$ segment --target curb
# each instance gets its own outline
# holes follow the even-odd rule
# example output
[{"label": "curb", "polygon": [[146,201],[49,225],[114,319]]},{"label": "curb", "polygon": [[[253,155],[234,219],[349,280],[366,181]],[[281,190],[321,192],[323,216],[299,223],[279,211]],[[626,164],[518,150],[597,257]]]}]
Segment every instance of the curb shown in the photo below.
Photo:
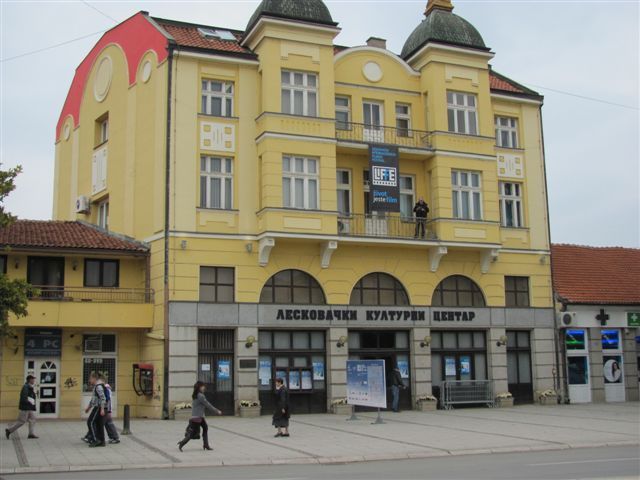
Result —
[{"label": "curb", "polygon": [[358,456],[318,457],[306,457],[286,459],[271,459],[267,461],[256,461],[239,459],[235,460],[216,460],[209,462],[187,463],[135,464],[76,465],[62,466],[0,468],[0,474],[43,473],[54,473],[92,471],[102,471],[148,469],[176,469],[196,467],[229,467],[252,466],[289,465],[307,465],[311,464],[328,465],[383,461],[418,459],[470,455],[510,453],[520,453],[587,448],[596,448],[626,446],[639,446],[639,442],[631,441],[619,441],[589,444],[578,444],[540,445],[517,447],[505,447],[490,449],[478,449],[458,450],[442,452],[436,451],[415,452],[407,454],[382,454]]}]

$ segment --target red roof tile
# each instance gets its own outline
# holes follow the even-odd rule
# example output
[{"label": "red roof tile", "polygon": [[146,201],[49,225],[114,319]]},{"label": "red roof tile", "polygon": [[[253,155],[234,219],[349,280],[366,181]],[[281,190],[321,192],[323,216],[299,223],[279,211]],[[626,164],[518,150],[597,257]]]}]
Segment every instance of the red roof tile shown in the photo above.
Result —
[{"label": "red roof tile", "polygon": [[528,93],[523,90],[517,87],[511,83],[497,76],[491,71],[489,77],[490,88],[495,90],[499,90],[512,92],[517,93],[523,93],[521,94]]},{"label": "red roof tile", "polygon": [[[197,29],[202,28],[219,29],[216,27],[207,27],[199,25],[179,22],[170,21],[163,19],[153,18],[167,33],[173,37],[179,46],[189,47],[224,52],[253,55],[252,51],[239,45],[243,34],[236,31],[229,31],[236,37],[236,41],[230,40],[224,40],[213,38],[205,38]],[[229,29],[219,28],[221,30],[227,30]]]},{"label": "red roof tile", "polygon": [[583,304],[609,304],[630,305],[640,304],[640,249],[636,249],[617,247],[595,247],[559,244],[551,246],[554,290],[557,296],[566,303]]},{"label": "red roof tile", "polygon": [[148,247],[142,243],[119,236],[102,230],[97,227],[77,221],[52,221],[19,220],[4,228],[0,228],[0,247],[27,248],[71,249],[113,251],[135,253],[148,253]]}]

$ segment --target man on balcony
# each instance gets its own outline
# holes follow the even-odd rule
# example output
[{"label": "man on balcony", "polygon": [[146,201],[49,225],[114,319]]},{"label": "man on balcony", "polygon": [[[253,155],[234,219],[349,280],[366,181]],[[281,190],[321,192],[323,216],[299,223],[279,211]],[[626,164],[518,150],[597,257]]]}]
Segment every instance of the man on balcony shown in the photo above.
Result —
[{"label": "man on balcony", "polygon": [[415,215],[416,221],[415,233],[414,238],[418,238],[420,233],[420,238],[424,239],[426,235],[426,225],[427,215],[429,211],[428,204],[425,202],[423,197],[421,196],[418,201],[415,205],[413,209]]}]

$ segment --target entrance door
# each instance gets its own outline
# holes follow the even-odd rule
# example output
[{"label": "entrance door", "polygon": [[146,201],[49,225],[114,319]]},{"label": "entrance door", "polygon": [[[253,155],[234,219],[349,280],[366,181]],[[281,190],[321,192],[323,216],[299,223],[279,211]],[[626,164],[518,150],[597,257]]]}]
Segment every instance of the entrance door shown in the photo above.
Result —
[{"label": "entrance door", "polygon": [[206,384],[206,395],[208,401],[226,415],[235,415],[234,392],[234,371],[233,367],[234,359],[234,330],[208,330],[200,329],[199,334],[198,379]]},{"label": "entrance door", "polygon": [[531,368],[530,332],[526,331],[507,331],[507,359],[508,389],[514,399],[514,404],[533,403],[533,390]]},{"label": "entrance door", "polygon": [[620,329],[601,329],[601,339],[603,355],[603,369],[605,396],[605,402],[625,402],[625,397],[624,365],[623,364],[622,347],[620,339]]},{"label": "entrance door", "polygon": [[591,390],[588,355],[588,341],[586,329],[567,329],[565,332],[565,346],[567,354],[567,377],[570,403],[587,403],[591,402]]},{"label": "entrance door", "polygon": [[32,375],[36,377],[35,392],[36,390],[36,411],[39,418],[57,418],[59,414],[59,389],[58,380],[60,359],[43,357],[41,358],[27,358],[26,363],[26,369],[27,375]]},{"label": "entrance door", "polygon": [[365,101],[363,104],[363,117],[364,121],[363,140],[364,142],[375,143],[384,143],[383,114],[383,104],[378,102]]},{"label": "entrance door", "polygon": [[27,281],[31,284],[39,288],[41,298],[58,298],[63,296],[64,276],[64,257],[28,257]]}]

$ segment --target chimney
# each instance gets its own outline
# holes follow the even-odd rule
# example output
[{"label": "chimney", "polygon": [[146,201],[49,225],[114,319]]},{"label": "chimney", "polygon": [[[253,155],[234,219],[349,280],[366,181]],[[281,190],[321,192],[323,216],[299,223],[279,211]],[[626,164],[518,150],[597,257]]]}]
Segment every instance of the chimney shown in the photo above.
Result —
[{"label": "chimney", "polygon": [[386,49],[386,39],[375,37],[369,37],[366,42],[367,46],[379,48],[384,49]]}]

